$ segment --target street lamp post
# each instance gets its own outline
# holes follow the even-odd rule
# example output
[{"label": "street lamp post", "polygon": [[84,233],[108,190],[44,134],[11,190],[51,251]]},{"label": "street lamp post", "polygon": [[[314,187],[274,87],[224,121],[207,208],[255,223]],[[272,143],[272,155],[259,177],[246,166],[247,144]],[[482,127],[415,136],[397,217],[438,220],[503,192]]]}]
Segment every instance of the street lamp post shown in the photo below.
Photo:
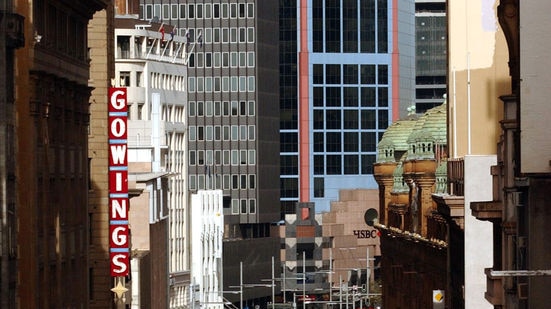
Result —
[{"label": "street lamp post", "polygon": [[305,251],[302,252],[303,258],[303,309],[307,308],[306,307],[306,299],[305,295],[306,285],[306,280],[305,263]]}]

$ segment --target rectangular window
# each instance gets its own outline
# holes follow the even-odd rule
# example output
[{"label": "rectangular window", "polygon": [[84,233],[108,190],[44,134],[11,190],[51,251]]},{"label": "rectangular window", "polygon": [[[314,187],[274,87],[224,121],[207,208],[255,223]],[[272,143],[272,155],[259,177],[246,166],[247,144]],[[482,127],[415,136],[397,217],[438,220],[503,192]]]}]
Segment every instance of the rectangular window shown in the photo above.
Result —
[{"label": "rectangular window", "polygon": [[170,8],[169,4],[163,4],[163,12],[162,16],[163,20],[169,20],[170,18]]},{"label": "rectangular window", "polygon": [[216,43],[220,43],[220,29],[218,28],[214,28],[213,31],[213,42]]},{"label": "rectangular window", "polygon": [[217,116],[221,116],[221,102],[219,101],[215,101],[214,104],[214,115]]},{"label": "rectangular window", "polygon": [[375,65],[360,65],[361,83],[362,84],[376,84],[376,82]]},{"label": "rectangular window", "polygon": [[189,189],[191,190],[195,190],[197,189],[196,176],[197,175],[189,175]]},{"label": "rectangular window", "polygon": [[237,190],[235,189],[239,189],[239,179],[238,175],[232,175],[232,189]]},{"label": "rectangular window", "polygon": [[213,56],[213,63],[215,68],[219,68],[221,64],[220,57],[220,52],[215,52]]},{"label": "rectangular window", "polygon": [[189,164],[192,165],[196,165],[196,152],[194,150],[190,150],[189,153]]},{"label": "rectangular window", "polygon": [[241,125],[239,126],[240,136],[240,140],[242,141],[246,141],[247,139],[247,126],[245,125]]},{"label": "rectangular window", "polygon": [[198,101],[197,104],[197,116],[204,116],[204,102],[202,101]]},{"label": "rectangular window", "polygon": [[249,18],[254,18],[254,4],[252,3],[248,3],[247,16]]},{"label": "rectangular window", "polygon": [[237,150],[231,150],[231,165],[237,166],[238,164],[239,166],[239,151]]},{"label": "rectangular window", "polygon": [[206,140],[208,141],[212,141],[213,139],[213,127],[211,126],[206,126],[206,130],[205,128],[206,134]]},{"label": "rectangular window", "polygon": [[227,101],[223,101],[223,116],[229,116],[230,114],[230,102]]},{"label": "rectangular window", "polygon": [[248,115],[250,116],[254,116],[255,114],[255,101],[248,101]]},{"label": "rectangular window", "polygon": [[325,171],[325,163],[324,156],[322,155],[314,155],[314,174],[317,175],[324,175]]},{"label": "rectangular window", "polygon": [[[221,165],[222,163],[222,159],[221,154],[223,153],[219,150],[215,150],[214,155],[215,155],[214,160],[215,158],[215,164],[217,165]],[[218,128],[220,128],[219,125]]]},{"label": "rectangular window", "polygon": [[247,66],[251,68],[255,66],[255,53],[253,52],[248,52],[247,55]]},{"label": "rectangular window", "polygon": [[212,16],[212,11],[211,4],[205,4],[204,7],[204,11],[205,19],[210,19]]},{"label": "rectangular window", "polygon": [[214,129],[214,138],[216,141],[220,141],[221,139],[221,133],[222,127],[220,126],[215,126]]},{"label": "rectangular window", "polygon": [[248,159],[249,165],[255,165],[256,163],[256,151],[254,150],[248,150]]},{"label": "rectangular window", "polygon": [[202,150],[198,150],[197,153],[197,165],[202,165],[200,166],[204,165],[205,162],[203,161],[205,160],[204,155],[204,151]]},{"label": "rectangular window", "polygon": [[237,199],[232,199],[232,203],[231,201],[232,206],[231,208],[232,210],[232,214],[236,215],[239,214],[239,200]]},{"label": "rectangular window", "polygon": [[220,4],[216,4],[218,3],[214,4],[213,5],[213,17],[216,18],[220,18]]},{"label": "rectangular window", "polygon": [[220,92],[221,90],[221,82],[220,77],[214,77],[214,91],[216,92]]},{"label": "rectangular window", "polygon": [[244,175],[240,175],[240,189],[247,189],[247,175],[243,174]]},{"label": "rectangular window", "polygon": [[205,151],[206,153],[206,165],[211,166],[213,165],[213,151],[211,150],[207,150]]},{"label": "rectangular window", "polygon": [[230,65],[233,69],[234,68],[238,66],[238,53],[236,52],[231,52],[231,58]]},{"label": "rectangular window", "polygon": [[171,7],[171,18],[174,19],[178,19],[178,4],[172,4]]},{"label": "rectangular window", "polygon": [[361,152],[375,152],[376,150],[376,146],[377,142],[376,137],[376,133],[374,132],[361,132]]},{"label": "rectangular window", "polygon": [[196,114],[196,105],[194,101],[190,101],[188,104],[189,108],[189,115],[190,117],[194,117]]},{"label": "rectangular window", "polygon": [[195,6],[193,4],[189,4],[188,7],[188,18],[190,19],[194,19],[195,17]]},{"label": "rectangular window", "polygon": [[240,43],[244,43],[247,42],[246,28],[242,27],[240,28],[239,29],[239,41]]},{"label": "rectangular window", "polygon": [[341,53],[341,15],[340,0],[325,0],[325,38],[326,52],[331,53]]},{"label": "rectangular window", "polygon": [[247,77],[243,76],[240,76],[239,79],[239,90],[240,92],[244,92],[247,91]]},{"label": "rectangular window", "polygon": [[247,201],[246,199],[242,199],[240,200],[241,208],[241,214],[246,214],[247,212]]},{"label": "rectangular window", "polygon": [[326,81],[327,84],[341,84],[341,65],[339,64],[326,64],[326,69],[325,73]]},{"label": "rectangular window", "polygon": [[253,125],[249,125],[248,128],[248,140],[252,141],[255,140],[255,126]]},{"label": "rectangular window", "polygon": [[198,186],[197,186],[199,190],[201,190],[205,189],[205,175],[197,175]]},{"label": "rectangular window", "polygon": [[243,68],[247,66],[246,61],[246,52],[239,52],[239,67],[243,67]]},{"label": "rectangular window", "polygon": [[199,141],[203,141],[204,139],[204,127],[200,126],[198,126],[197,129],[197,140]]},{"label": "rectangular window", "polygon": [[195,78],[193,77],[189,77],[188,80],[188,91],[192,93],[195,92],[196,87],[195,82]]},{"label": "rectangular window", "polygon": [[368,174],[373,174],[373,163],[374,165],[376,159],[375,155],[362,155],[361,158],[361,174],[365,175]]},{"label": "rectangular window", "polygon": [[205,68],[209,68],[212,67],[212,53],[208,52],[210,53],[205,53]]},{"label": "rectangular window", "polygon": [[227,52],[223,52],[222,55],[222,67],[229,67],[229,53]]},{"label": "rectangular window", "polygon": [[236,76],[232,76],[231,79],[231,92],[237,92],[238,90],[238,77]]},{"label": "rectangular window", "polygon": [[247,42],[250,43],[254,43],[255,40],[254,35],[254,27],[248,27],[247,30]]},{"label": "rectangular window", "polygon": [[237,18],[237,5],[236,3],[232,3],[230,6],[230,14],[231,18]]},{"label": "rectangular window", "polygon": [[227,28],[222,28],[222,43],[228,43],[229,41],[229,29]]},{"label": "rectangular window", "polygon": [[238,101],[231,101],[231,108],[232,110],[231,115],[234,116],[238,116],[239,114],[238,115],[239,110],[238,105]]},{"label": "rectangular window", "polygon": [[222,92],[229,92],[230,90],[230,81],[229,77],[225,76],[223,77],[222,78]]},{"label": "rectangular window", "polygon": [[223,175],[223,186],[224,190],[229,190],[230,188],[231,180],[230,175]]},{"label": "rectangular window", "polygon": [[223,165],[230,165],[231,159],[230,155],[230,151],[228,150],[223,150]]},{"label": "rectangular window", "polygon": [[212,93],[212,77],[205,77],[205,91],[210,93],[211,91]]},{"label": "rectangular window", "polygon": [[250,92],[254,92],[255,90],[255,76],[249,76],[248,79],[248,86],[247,90]]},{"label": "rectangular window", "polygon": [[179,15],[180,19],[186,19],[187,14],[186,13],[186,5],[184,4],[179,4],[180,13]]},{"label": "rectangular window", "polygon": [[195,141],[197,137],[196,136],[196,127],[194,126],[190,126],[188,129],[189,133],[188,131],[189,135],[188,133],[189,139],[191,141]]},{"label": "rectangular window", "polygon": [[230,42],[233,43],[237,43],[238,37],[238,35],[237,28],[230,28]]},{"label": "rectangular window", "polygon": [[229,17],[228,4],[226,3],[222,3],[222,17],[223,19],[227,19]]},{"label": "rectangular window", "polygon": [[316,177],[314,179],[314,197],[319,198],[323,198],[324,196],[324,178],[320,178]]},{"label": "rectangular window", "polygon": [[203,6],[202,4],[198,4],[196,5],[197,9],[197,15],[195,15],[195,18],[203,18]]},{"label": "rectangular window", "polygon": [[377,79],[378,84],[383,85],[388,84],[388,66],[386,65],[378,65],[377,69],[378,73],[377,71],[378,81]]},{"label": "rectangular window", "polygon": [[231,128],[231,140],[233,141],[237,141],[239,136],[239,127],[236,125],[232,125]]},{"label": "rectangular window", "polygon": [[[359,147],[358,148],[359,143],[358,134],[357,132],[344,132],[344,151],[347,152],[357,152]],[[347,164],[346,162],[345,160],[345,164]]]},{"label": "rectangular window", "polygon": [[327,174],[330,175],[338,175],[342,174],[342,167],[341,162],[342,164],[342,159],[341,155],[327,155],[326,157],[327,163],[326,161],[327,167]]},{"label": "rectangular window", "polygon": [[254,174],[250,174],[249,177],[249,188],[251,189],[255,189],[256,187],[256,178]]},{"label": "rectangular window", "polygon": [[212,28],[205,28],[205,43],[212,43]]},{"label": "rectangular window", "polygon": [[230,126],[223,126],[223,140],[225,141],[229,141],[230,139]]}]

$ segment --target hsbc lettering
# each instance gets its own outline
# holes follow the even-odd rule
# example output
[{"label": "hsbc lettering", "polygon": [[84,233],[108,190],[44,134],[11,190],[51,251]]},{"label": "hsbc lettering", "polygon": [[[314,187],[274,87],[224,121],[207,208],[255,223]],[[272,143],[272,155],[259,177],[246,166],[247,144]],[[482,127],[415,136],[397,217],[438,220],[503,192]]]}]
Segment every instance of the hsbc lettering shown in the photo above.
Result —
[{"label": "hsbc lettering", "polygon": [[378,236],[378,231],[374,229],[375,230],[353,230],[354,235],[356,235],[358,239],[371,238],[377,238]]},{"label": "hsbc lettering", "polygon": [[109,88],[109,95],[108,119],[109,153],[109,170],[108,174],[109,182],[109,216],[110,254],[111,276],[113,277],[129,275],[130,255],[130,250],[128,214],[128,174],[127,151],[127,97],[126,88]]}]

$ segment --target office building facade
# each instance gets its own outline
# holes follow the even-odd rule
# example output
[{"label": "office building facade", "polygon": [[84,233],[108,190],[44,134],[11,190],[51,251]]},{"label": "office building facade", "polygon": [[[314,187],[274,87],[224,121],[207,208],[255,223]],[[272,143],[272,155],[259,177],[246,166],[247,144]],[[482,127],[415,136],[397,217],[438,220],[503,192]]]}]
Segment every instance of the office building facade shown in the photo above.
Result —
[{"label": "office building facade", "polygon": [[[279,220],[279,158],[278,154],[279,142],[278,126],[279,122],[278,89],[278,37],[277,2],[269,1],[201,1],[164,3],[160,1],[140,1],[140,18],[174,27],[170,34],[167,30],[165,35],[179,34],[195,46],[189,45],[189,57],[185,90],[187,125],[188,166],[186,186],[190,193],[205,189],[223,190],[224,236],[224,286],[237,285],[239,276],[229,274],[243,261],[266,261],[266,265],[257,262],[247,264],[247,271],[256,275],[249,280],[260,279],[263,273],[269,276],[270,256],[277,256],[279,245],[277,239],[270,236],[270,224]],[[269,295],[269,291],[257,292],[251,288],[243,294],[246,299]],[[252,244],[266,250],[249,250]]]},{"label": "office building facade", "polygon": [[414,4],[407,1],[363,1],[305,0],[301,1],[280,1],[280,149],[281,161],[280,178],[282,213],[295,213],[296,202],[316,202],[316,211],[329,211],[331,200],[337,200],[339,189],[376,188],[372,167],[376,157],[376,144],[390,123],[406,112],[414,96],[415,71],[414,54]]},{"label": "office building facade", "polygon": [[432,1],[420,0],[415,0],[415,31],[416,35],[415,40],[416,45],[415,58],[416,66],[415,103],[416,113],[421,114],[428,110],[441,104],[442,98],[446,91],[447,75],[447,33],[446,0],[436,0]]}]

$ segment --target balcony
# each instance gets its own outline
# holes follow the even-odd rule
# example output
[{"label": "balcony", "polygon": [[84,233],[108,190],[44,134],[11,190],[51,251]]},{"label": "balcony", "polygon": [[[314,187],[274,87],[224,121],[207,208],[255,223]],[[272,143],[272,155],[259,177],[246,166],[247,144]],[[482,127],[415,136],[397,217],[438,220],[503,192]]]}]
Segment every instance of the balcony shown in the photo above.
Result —
[{"label": "balcony", "polygon": [[448,159],[448,168],[447,166],[448,177],[449,193],[453,195],[460,196],[464,196],[464,162],[462,158],[458,159]]}]

